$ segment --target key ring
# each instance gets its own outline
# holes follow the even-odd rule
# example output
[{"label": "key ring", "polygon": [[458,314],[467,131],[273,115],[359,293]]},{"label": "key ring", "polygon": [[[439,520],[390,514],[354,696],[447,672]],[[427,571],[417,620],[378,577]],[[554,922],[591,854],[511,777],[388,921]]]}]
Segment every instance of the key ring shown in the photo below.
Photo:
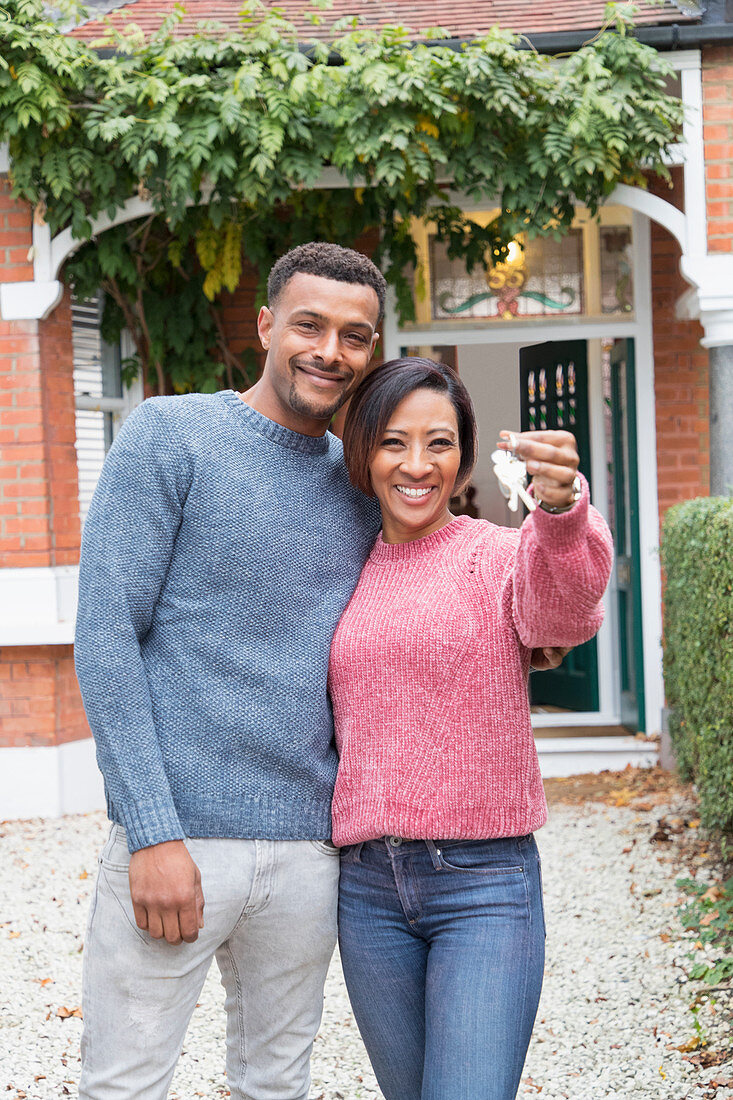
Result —
[{"label": "key ring", "polygon": [[530,512],[535,510],[537,504],[527,491],[527,472],[525,462],[518,458],[515,453],[517,439],[515,433],[510,433],[508,441],[511,447],[511,451],[496,450],[490,455],[494,466],[494,473],[497,478],[500,490],[507,501],[509,511],[517,512],[519,499],[524,503]]}]

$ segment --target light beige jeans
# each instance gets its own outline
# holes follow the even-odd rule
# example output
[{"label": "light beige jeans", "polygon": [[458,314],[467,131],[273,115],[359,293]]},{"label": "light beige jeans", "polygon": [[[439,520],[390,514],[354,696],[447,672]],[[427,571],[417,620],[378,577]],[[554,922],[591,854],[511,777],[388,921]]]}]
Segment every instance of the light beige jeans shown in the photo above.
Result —
[{"label": "light beige jeans", "polygon": [[152,938],[135,924],[128,882],[129,855],[124,829],[114,824],[102,853],[84,949],[82,1065],[79,1100],[162,1100],[166,1097],[188,1024],[213,957],[220,968],[227,1018],[226,1075],[233,1100],[306,1100],[310,1083],[310,1053],[322,1014],[324,981],[336,940],[339,851],[327,842],[218,839],[190,839],[186,843],[202,874],[205,926],[195,943],[174,946]]}]

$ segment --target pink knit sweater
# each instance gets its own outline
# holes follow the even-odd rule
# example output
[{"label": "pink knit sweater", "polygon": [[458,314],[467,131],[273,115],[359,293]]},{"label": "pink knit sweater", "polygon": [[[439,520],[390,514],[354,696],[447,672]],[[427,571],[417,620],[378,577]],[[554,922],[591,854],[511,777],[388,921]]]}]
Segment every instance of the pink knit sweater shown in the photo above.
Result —
[{"label": "pink knit sweater", "polygon": [[460,516],[435,533],[406,544],[388,544],[378,538],[332,641],[329,681],[340,762],[333,803],[333,841],[340,846],[388,834],[412,838],[488,838],[526,834],[546,823],[547,810],[530,720],[527,684],[531,648],[552,645],[576,646],[595,635],[604,616],[600,600],[610,575],[612,552],[611,534],[599,513],[590,506],[586,482],[581,498],[569,512],[554,516],[539,509],[527,517],[519,531]]}]

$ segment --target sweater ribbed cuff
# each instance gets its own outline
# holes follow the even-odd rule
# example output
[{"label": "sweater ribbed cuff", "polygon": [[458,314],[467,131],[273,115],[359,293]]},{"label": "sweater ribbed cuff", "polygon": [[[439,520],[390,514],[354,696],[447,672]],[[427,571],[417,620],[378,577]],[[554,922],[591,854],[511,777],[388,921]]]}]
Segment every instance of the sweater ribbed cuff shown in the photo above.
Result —
[{"label": "sweater ribbed cuff", "polygon": [[584,475],[578,474],[581,484],[581,497],[567,512],[551,514],[538,506],[531,514],[534,529],[539,544],[551,543],[553,548],[560,551],[573,548],[586,534],[590,498],[589,487]]},{"label": "sweater ribbed cuff", "polygon": [[131,853],[143,848],[168,841],[185,839],[185,835],[173,804],[154,801],[145,801],[115,807],[117,816],[121,817],[127,836],[128,846]]}]

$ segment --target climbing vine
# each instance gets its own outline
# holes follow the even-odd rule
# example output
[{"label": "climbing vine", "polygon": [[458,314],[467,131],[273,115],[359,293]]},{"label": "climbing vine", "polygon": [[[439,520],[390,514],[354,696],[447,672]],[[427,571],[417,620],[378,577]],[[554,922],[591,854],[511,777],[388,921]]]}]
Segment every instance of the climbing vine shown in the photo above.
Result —
[{"label": "climbing vine", "polygon": [[[595,210],[619,181],[643,185],[648,170],[665,175],[664,154],[681,125],[681,104],[665,93],[665,63],[633,36],[634,4],[610,4],[604,30],[572,55],[556,60],[538,54],[510,32],[496,29],[456,50],[438,29],[416,44],[401,26],[375,31],[342,20],[305,43],[282,14],[252,1],[244,5],[236,34],[208,24],[185,36],[177,32],[184,11],[178,7],[147,40],[133,23],[109,24],[104,39],[90,44],[64,32],[42,0],[7,0],[0,11],[0,141],[8,142],[14,193],[30,202],[54,233],[69,226],[82,244],[65,269],[80,294],[104,288],[106,334],[130,328],[139,361],[159,390],[210,389],[252,370],[229,352],[221,327],[219,295],[238,286],[244,260],[260,272],[260,291],[273,258],[301,240],[326,238],[353,245],[367,229],[379,228],[376,258],[393,287],[402,319],[413,316],[413,273],[416,262],[410,219],[430,217],[451,258],[485,266],[503,257],[513,235],[560,235],[569,228],[577,203]],[[134,196],[147,200],[151,215],[95,235],[95,218],[116,213]],[[461,208],[456,191],[499,211],[487,226],[478,226]],[[314,25],[326,17],[314,7]]]}]

